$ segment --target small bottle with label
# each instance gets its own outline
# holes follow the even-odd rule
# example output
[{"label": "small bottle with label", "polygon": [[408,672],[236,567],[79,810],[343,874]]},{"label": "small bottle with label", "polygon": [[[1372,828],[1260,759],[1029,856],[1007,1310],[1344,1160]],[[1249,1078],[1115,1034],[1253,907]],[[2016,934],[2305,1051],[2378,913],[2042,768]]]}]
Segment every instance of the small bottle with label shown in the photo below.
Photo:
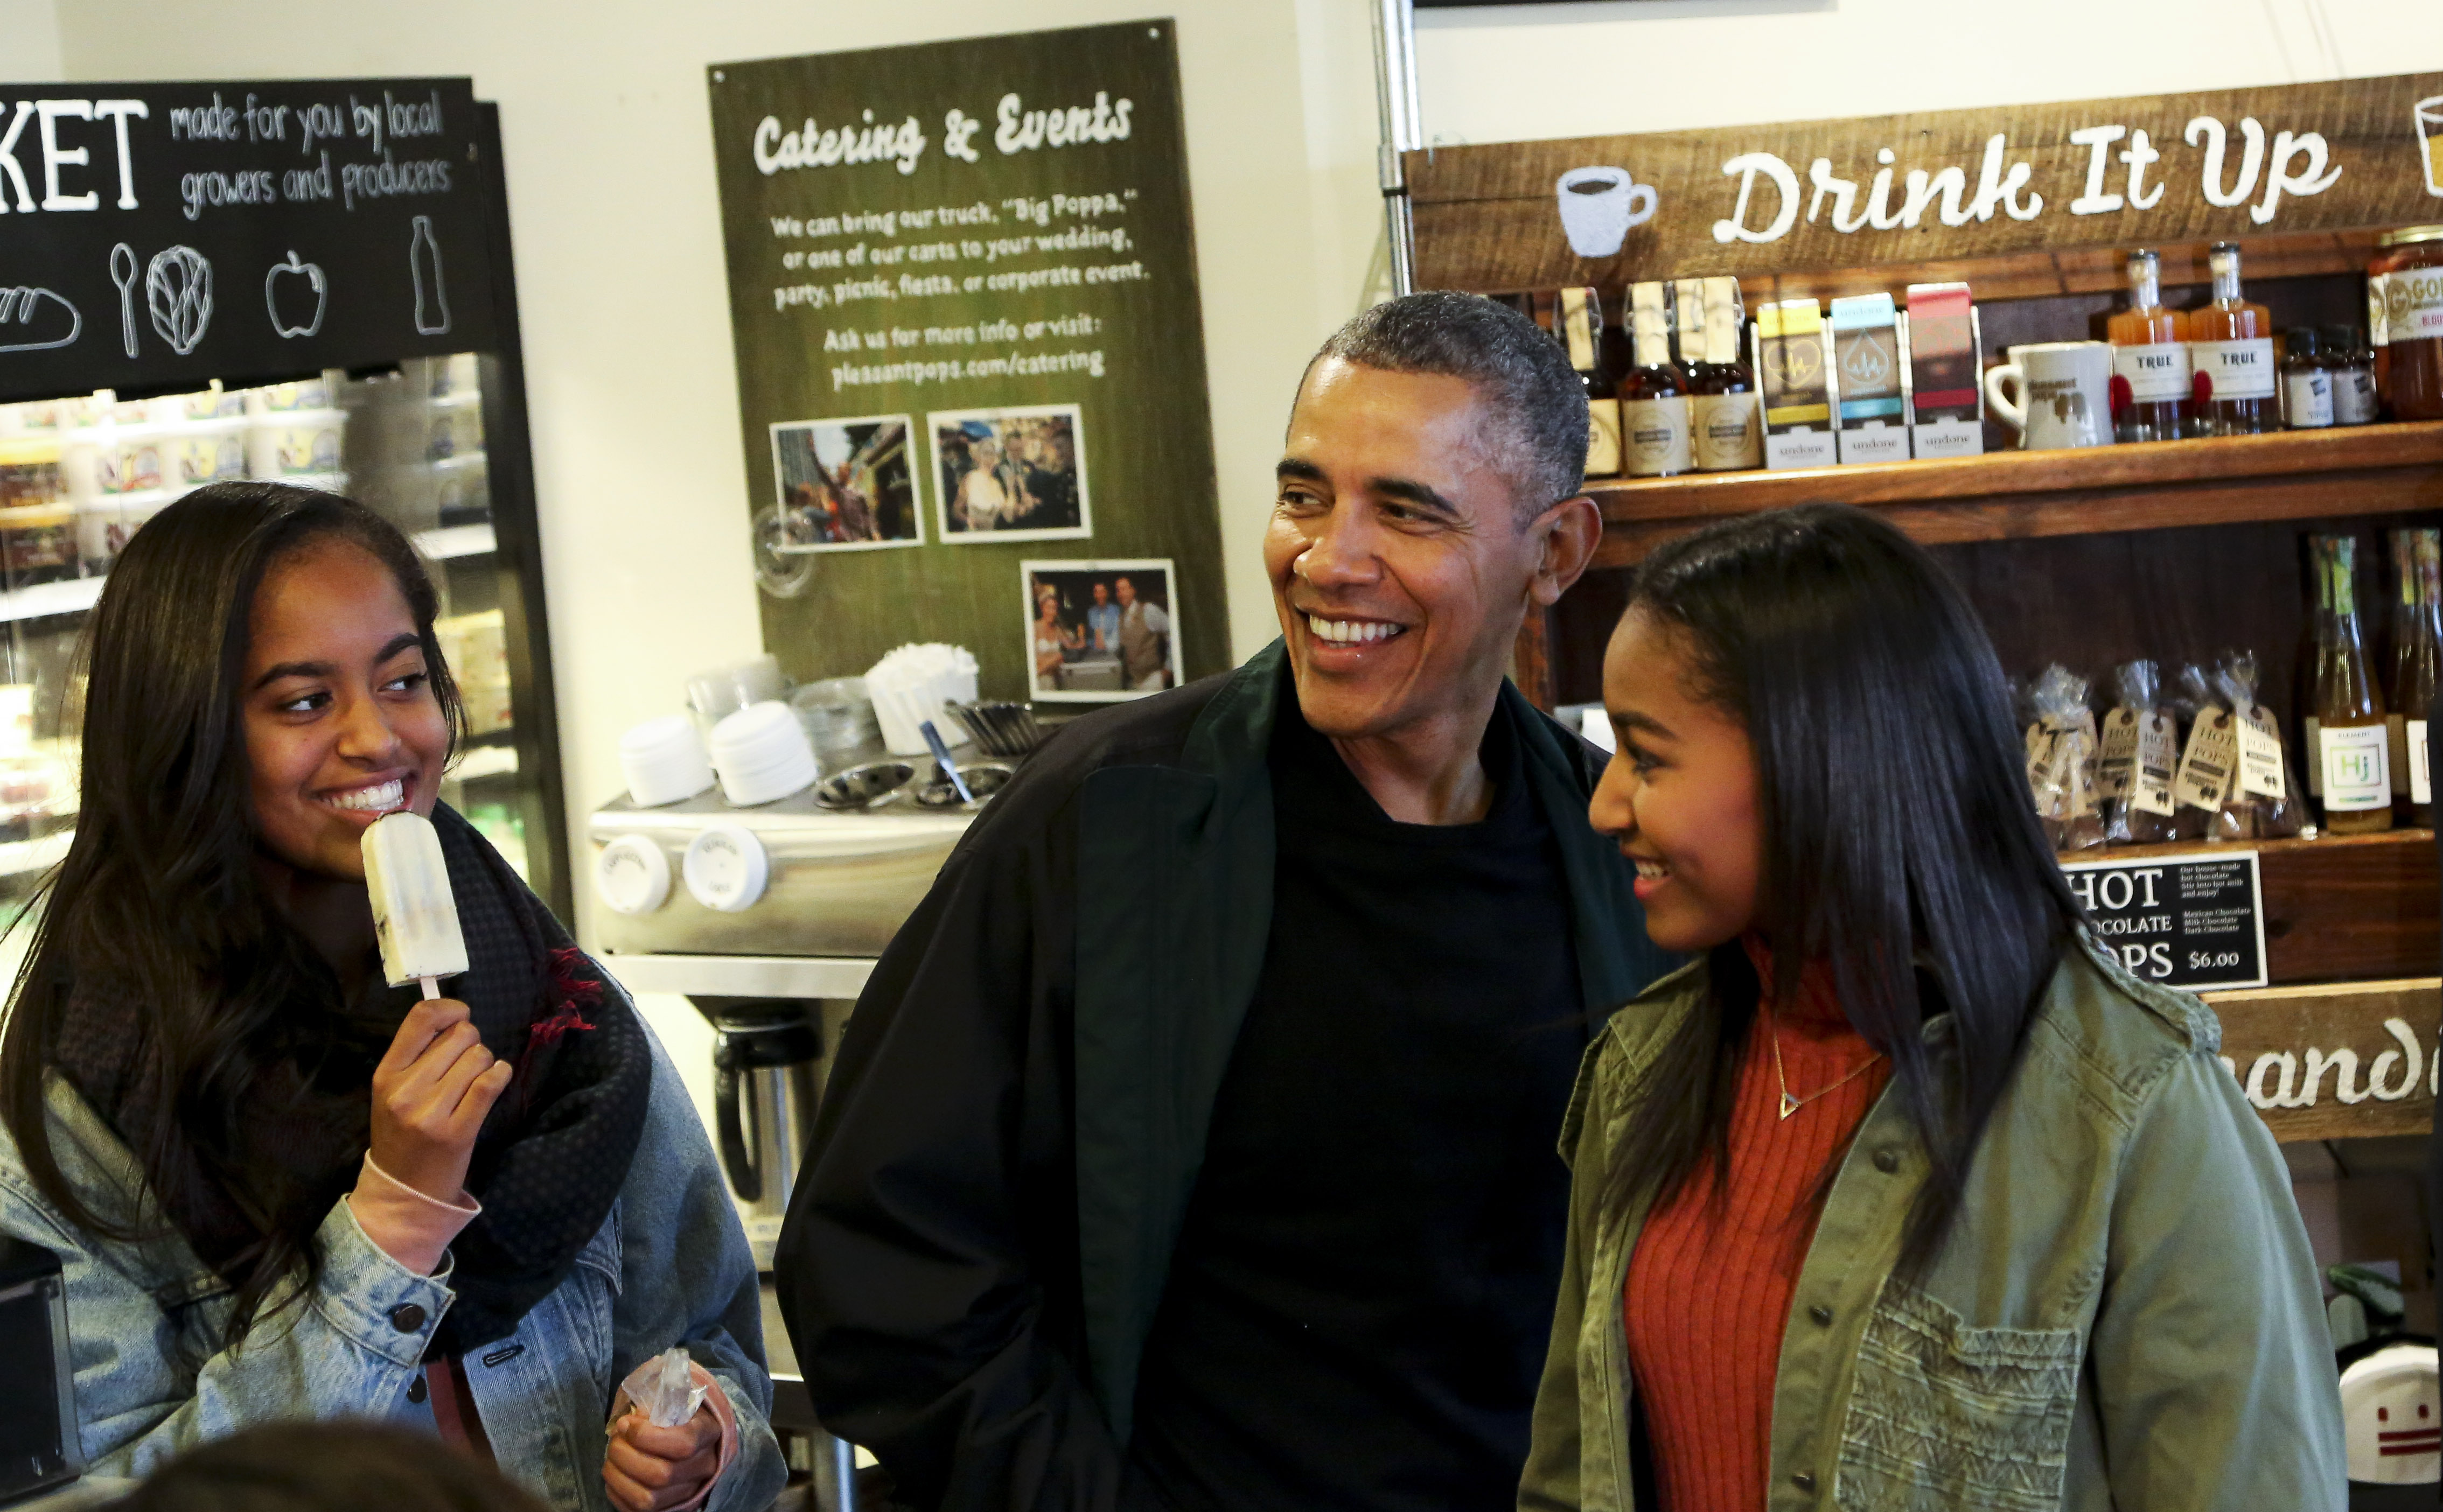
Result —
[{"label": "small bottle with label", "polygon": [[2107,337],[2114,350],[2113,405],[2116,440],[2123,443],[2176,439],[2184,435],[2193,384],[2188,314],[2161,303],[2159,256],[2151,249],[2131,251],[2126,264],[2131,305],[2107,319]]},{"label": "small bottle with label", "polygon": [[2396,782],[2397,818],[2410,827],[2432,829],[2435,821],[2429,738],[2429,715],[2443,676],[2443,529],[2418,528],[2395,533],[2405,537],[2411,581],[2407,586],[2408,618],[2401,628],[2401,643],[2395,661],[2395,680],[2390,692],[2390,705],[2401,721],[2403,737],[2399,755],[2406,771]]},{"label": "small bottle with label", "polygon": [[2330,538],[2328,563],[2332,607],[2329,635],[2317,680],[2318,760],[2323,770],[2323,796],[2326,831],[2336,834],[2370,833],[2392,829],[2393,820],[2386,713],[2382,693],[2372,672],[2357,604],[2356,538],[2341,537]]},{"label": "small bottle with label", "polygon": [[2196,433],[2211,436],[2256,434],[2280,428],[2276,359],[2268,307],[2242,298],[2240,247],[2234,243],[2216,243],[2209,251],[2213,291],[2211,302],[2190,314],[2191,353],[2195,368],[2194,394],[2198,412]]},{"label": "small bottle with label", "polygon": [[1691,416],[1692,446],[1696,470],[1706,472],[1754,469],[1763,465],[1761,417],[1753,372],[1742,359],[1741,327],[1743,315],[1739,287],[1735,277],[1718,276],[1703,279],[1704,359],[1692,377]]},{"label": "small bottle with label", "polygon": [[1633,283],[1629,292],[1629,317],[1635,365],[1619,385],[1623,448],[1626,472],[1633,477],[1664,477],[1685,472],[1693,465],[1687,383],[1670,358],[1671,323],[1665,306],[1664,285],[1658,282]]},{"label": "small bottle with label", "polygon": [[2333,402],[2336,426],[2354,426],[2373,423],[2379,418],[2379,405],[2372,351],[2361,329],[2353,325],[2331,325],[2323,329],[2322,344],[2327,352],[2332,368]]},{"label": "small bottle with label", "polygon": [[1589,479],[1618,476],[1622,470],[1619,409],[1611,379],[1604,370],[1601,346],[1603,328],[1602,307],[1597,290],[1589,288],[1563,288],[1556,299],[1555,317],[1570,366],[1578,373],[1589,403],[1589,420],[1585,473]]},{"label": "small bottle with label", "polygon": [[2323,351],[2321,332],[2315,327],[2296,327],[2286,334],[2286,351],[2280,363],[2284,417],[2287,428],[2295,429],[2330,428],[2336,423],[2332,367]]}]

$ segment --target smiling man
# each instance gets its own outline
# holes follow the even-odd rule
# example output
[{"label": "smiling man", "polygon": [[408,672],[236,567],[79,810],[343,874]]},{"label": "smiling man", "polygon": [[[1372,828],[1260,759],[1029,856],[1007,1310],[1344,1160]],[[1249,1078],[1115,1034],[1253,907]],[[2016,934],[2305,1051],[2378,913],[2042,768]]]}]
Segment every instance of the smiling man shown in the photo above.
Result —
[{"label": "smiling man", "polygon": [[1556,1289],[1568,1183],[1553,1146],[1583,1047],[1606,1015],[1669,965],[1647,942],[1626,863],[1583,819],[1598,771],[1583,746],[1504,682],[1522,615],[1554,601],[1587,566],[1601,526],[1580,485],[1588,420],[1581,386],[1557,347],[1519,315],[1472,296],[1424,293],[1375,307],[1336,334],[1309,367],[1293,407],[1264,551],[1283,637],[1236,672],[1075,720],[1034,757],[977,824],[877,968],[848,1031],[776,1266],[786,1318],[825,1423],[877,1452],[901,1502],[920,1507],[1497,1509],[1512,1504]]}]

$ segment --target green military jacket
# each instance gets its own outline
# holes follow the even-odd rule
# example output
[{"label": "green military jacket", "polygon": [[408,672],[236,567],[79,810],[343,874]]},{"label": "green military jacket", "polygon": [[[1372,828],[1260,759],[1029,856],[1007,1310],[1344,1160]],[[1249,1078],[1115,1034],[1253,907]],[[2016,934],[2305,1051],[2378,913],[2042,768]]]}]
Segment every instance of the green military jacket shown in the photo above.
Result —
[{"label": "green military jacket", "polygon": [[[1927,1175],[1927,1157],[1894,1089],[1873,1105],[1837,1172],[1795,1286],[1777,1367],[1764,1506],[1774,1512],[1828,1507],[1892,1512],[2341,1512],[2346,1496],[2336,1370],[2313,1260],[2278,1148],[2217,1058],[2219,1024],[2195,997],[2139,981],[2085,942],[2066,954],[2029,1029],[2025,1053],[1975,1153],[1957,1222],[1916,1283],[1894,1274],[1904,1215]],[[1623,1321],[1623,1291],[1646,1204],[1607,1211],[1601,1194],[1646,1066],[1710,989],[1701,960],[1663,979],[1612,1019],[1583,1068],[1561,1144],[1576,1174],[1561,1296],[1518,1502],[1521,1511],[1627,1512],[1635,1504],[1631,1376]],[[1938,1017],[1926,1034],[1938,1065],[1951,1036]]]}]

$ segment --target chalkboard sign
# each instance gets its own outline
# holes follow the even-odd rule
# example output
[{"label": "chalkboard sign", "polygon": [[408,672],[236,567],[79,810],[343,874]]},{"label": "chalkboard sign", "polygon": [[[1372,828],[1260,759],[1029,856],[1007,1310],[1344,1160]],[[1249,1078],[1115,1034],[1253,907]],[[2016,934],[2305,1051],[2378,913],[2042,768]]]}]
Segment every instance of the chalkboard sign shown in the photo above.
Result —
[{"label": "chalkboard sign", "polygon": [[2126,969],[2140,978],[2189,991],[2260,987],[2268,982],[2261,882],[2255,851],[2064,864],[2070,888],[2089,913],[2105,944],[2117,952]]},{"label": "chalkboard sign", "polygon": [[254,381],[491,347],[494,340],[486,205],[477,175],[476,106],[467,79],[0,85],[0,400],[43,397],[107,388],[137,394],[197,387],[210,379]]}]

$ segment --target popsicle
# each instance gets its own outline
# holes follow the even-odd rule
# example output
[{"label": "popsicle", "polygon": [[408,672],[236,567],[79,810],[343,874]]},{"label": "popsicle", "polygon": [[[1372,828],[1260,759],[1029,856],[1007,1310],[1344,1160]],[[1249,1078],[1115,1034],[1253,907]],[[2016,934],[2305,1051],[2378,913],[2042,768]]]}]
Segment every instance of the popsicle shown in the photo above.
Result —
[{"label": "popsicle", "polygon": [[439,997],[438,978],[467,973],[468,962],[438,833],[429,820],[407,810],[389,813],[367,829],[361,839],[366,882],[387,983],[395,987],[420,980],[426,999]]}]

